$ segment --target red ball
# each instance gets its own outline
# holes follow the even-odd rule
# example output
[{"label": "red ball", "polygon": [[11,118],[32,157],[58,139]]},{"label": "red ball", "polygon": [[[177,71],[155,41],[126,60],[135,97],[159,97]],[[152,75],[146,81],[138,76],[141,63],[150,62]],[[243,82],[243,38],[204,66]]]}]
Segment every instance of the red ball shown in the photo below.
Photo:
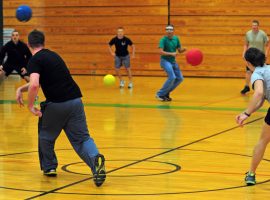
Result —
[{"label": "red ball", "polygon": [[203,59],[203,54],[199,49],[193,48],[194,49],[190,49],[186,54],[186,58],[187,62],[193,66],[196,66],[202,63]]}]

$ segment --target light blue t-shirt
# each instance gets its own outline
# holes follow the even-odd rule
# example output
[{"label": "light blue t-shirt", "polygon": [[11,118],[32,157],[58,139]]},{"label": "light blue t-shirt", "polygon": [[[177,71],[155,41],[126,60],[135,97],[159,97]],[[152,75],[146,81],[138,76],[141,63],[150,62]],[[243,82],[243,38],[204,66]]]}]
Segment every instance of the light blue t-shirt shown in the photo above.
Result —
[{"label": "light blue t-shirt", "polygon": [[256,80],[262,80],[264,84],[264,90],[265,98],[269,103],[270,101],[270,65],[266,65],[266,64],[262,67],[256,67],[251,77],[251,82],[252,86],[253,86]]}]

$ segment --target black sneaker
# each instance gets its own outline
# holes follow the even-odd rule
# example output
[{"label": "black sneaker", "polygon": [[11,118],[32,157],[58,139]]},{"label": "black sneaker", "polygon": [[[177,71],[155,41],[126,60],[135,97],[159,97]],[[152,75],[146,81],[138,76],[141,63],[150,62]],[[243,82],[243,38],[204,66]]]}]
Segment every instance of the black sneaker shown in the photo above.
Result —
[{"label": "black sneaker", "polygon": [[98,154],[95,159],[95,171],[93,175],[93,179],[96,186],[99,187],[103,184],[106,178],[105,163],[105,159],[103,155],[102,154]]},{"label": "black sneaker", "polygon": [[161,101],[168,101],[168,99],[164,96],[160,96],[156,95],[156,98]]},{"label": "black sneaker", "polygon": [[56,169],[51,169],[44,171],[43,174],[49,177],[53,177],[57,176],[57,174]]},{"label": "black sneaker", "polygon": [[246,174],[245,181],[247,186],[251,186],[256,184],[256,180],[255,173],[247,172]]},{"label": "black sneaker", "polygon": [[241,90],[241,94],[245,94],[250,91],[250,87],[249,86],[245,86],[243,90]]},{"label": "black sneaker", "polygon": [[164,97],[168,100],[166,101],[172,101],[172,98],[168,95],[167,95]]}]

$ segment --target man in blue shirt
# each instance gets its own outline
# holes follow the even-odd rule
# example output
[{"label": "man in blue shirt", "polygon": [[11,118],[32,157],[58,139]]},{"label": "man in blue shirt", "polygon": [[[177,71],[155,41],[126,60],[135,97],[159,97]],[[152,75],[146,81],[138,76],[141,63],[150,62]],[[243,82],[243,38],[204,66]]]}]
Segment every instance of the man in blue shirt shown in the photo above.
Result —
[{"label": "man in blue shirt", "polygon": [[[251,84],[254,90],[253,96],[248,106],[245,111],[236,116],[236,121],[237,123],[242,126],[245,120],[262,107],[264,101],[270,102],[270,66],[265,64],[265,54],[260,50],[256,48],[252,47],[245,52],[245,59],[247,63],[247,66],[252,73],[251,80]],[[260,138],[257,144],[254,149],[251,163],[249,171],[246,174],[245,181],[247,185],[255,185],[256,183],[255,173],[258,166],[263,158],[266,148],[270,141],[270,108],[269,108],[264,120],[264,124],[262,129]]]}]

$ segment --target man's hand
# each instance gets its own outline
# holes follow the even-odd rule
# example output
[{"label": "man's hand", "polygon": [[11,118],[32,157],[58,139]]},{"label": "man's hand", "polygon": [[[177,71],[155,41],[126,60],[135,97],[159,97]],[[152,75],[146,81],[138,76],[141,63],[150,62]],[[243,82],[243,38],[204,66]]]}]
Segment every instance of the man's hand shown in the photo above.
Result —
[{"label": "man's hand", "polygon": [[171,52],[171,56],[176,57],[177,57],[178,53],[177,52],[173,52],[172,54]]},{"label": "man's hand", "polygon": [[21,89],[22,88],[18,88],[16,92],[16,100],[20,107],[24,106],[23,95]]},{"label": "man's hand", "polygon": [[188,49],[184,48],[180,48],[182,49],[179,49],[179,53],[183,53]]},{"label": "man's hand", "polygon": [[24,75],[27,73],[27,72],[26,68],[22,68],[21,70],[21,74]]},{"label": "man's hand", "polygon": [[240,125],[242,127],[243,126],[243,122],[250,116],[245,115],[247,114],[242,113],[236,116],[236,123]]},{"label": "man's hand", "polygon": [[32,106],[28,108],[32,114],[36,115],[34,116],[42,117],[42,112],[37,108],[33,106],[35,105]]},{"label": "man's hand", "polygon": [[114,58],[116,55],[115,53],[111,53],[111,54]]}]

